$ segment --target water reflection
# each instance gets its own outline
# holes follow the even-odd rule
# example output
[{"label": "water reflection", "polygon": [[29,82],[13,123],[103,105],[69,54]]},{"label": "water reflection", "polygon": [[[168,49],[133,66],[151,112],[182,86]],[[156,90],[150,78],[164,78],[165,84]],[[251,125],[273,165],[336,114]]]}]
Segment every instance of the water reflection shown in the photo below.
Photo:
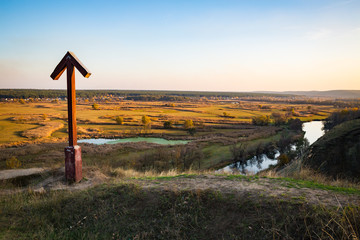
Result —
[{"label": "water reflection", "polygon": [[269,168],[272,165],[276,165],[278,162],[277,158],[283,153],[287,155],[290,159],[296,158],[302,155],[308,146],[314,142],[320,137],[324,134],[323,127],[323,123],[319,121],[311,121],[313,122],[303,123],[303,131],[305,131],[304,139],[303,137],[294,143],[291,143],[285,136],[281,136],[280,140],[277,143],[277,148],[273,148],[263,149],[262,153],[257,152],[253,157],[249,159],[245,159],[242,161],[238,161],[216,171],[218,173],[225,172],[247,174],[255,174],[262,170]]},{"label": "water reflection", "polygon": [[277,151],[273,154],[273,158],[269,158],[266,154],[262,154],[258,156],[254,156],[254,157],[242,163],[240,161],[229,165],[223,168],[216,171],[217,173],[224,172],[231,172],[236,173],[236,172],[244,174],[250,174],[250,173],[254,174],[264,169],[268,169],[271,165],[275,165],[277,162],[276,158],[281,155],[280,154],[280,153],[281,152]]},{"label": "water reflection", "polygon": [[303,124],[303,131],[305,131],[305,137],[309,142],[310,145],[323,135],[324,135],[323,126],[323,122],[321,121],[313,121],[311,122],[307,122]]}]

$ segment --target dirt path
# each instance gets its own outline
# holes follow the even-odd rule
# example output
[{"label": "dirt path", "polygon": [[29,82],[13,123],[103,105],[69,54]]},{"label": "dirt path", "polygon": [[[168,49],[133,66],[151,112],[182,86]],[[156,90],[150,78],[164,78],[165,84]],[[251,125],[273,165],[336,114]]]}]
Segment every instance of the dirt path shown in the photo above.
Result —
[{"label": "dirt path", "polygon": [[[210,190],[226,194],[232,194],[241,197],[243,196],[257,198],[264,196],[296,202],[303,202],[313,205],[321,205],[338,207],[350,205],[360,205],[360,196],[355,194],[341,193],[329,190],[301,187],[282,179],[256,178],[230,178],[226,176],[206,175],[167,177],[151,179],[119,179],[109,178],[96,169],[84,169],[84,178],[80,183],[74,184],[67,184],[64,178],[64,168],[53,171],[40,181],[30,187],[35,192],[43,192],[53,190],[80,190],[88,188],[104,182],[114,183],[126,183],[139,185],[143,189],[147,191],[181,191],[186,190],[190,191],[205,190]],[[44,172],[44,169],[24,169],[0,171],[0,180],[7,181],[11,178],[21,177],[27,174],[36,174]],[[28,191],[29,186],[15,189],[0,189],[0,194],[10,194],[15,192]]]},{"label": "dirt path", "polygon": [[12,194],[12,193],[28,191],[30,189],[34,192],[40,192],[60,190],[82,190],[96,185],[107,181],[109,177],[107,177],[99,171],[94,169],[90,169],[84,168],[83,173],[84,178],[79,183],[73,184],[69,184],[65,179],[65,167],[57,169],[50,169],[34,168],[26,169],[6,170],[0,171],[0,181],[7,182],[12,182],[22,178],[33,178],[33,181],[30,180],[28,185],[20,188],[19,187],[15,187],[6,188],[2,189],[0,185],[0,195]]},{"label": "dirt path", "polygon": [[4,180],[14,178],[25,176],[29,176],[37,174],[40,174],[46,171],[46,169],[40,168],[30,168],[26,169],[18,169],[4,170],[0,171],[0,180]]}]

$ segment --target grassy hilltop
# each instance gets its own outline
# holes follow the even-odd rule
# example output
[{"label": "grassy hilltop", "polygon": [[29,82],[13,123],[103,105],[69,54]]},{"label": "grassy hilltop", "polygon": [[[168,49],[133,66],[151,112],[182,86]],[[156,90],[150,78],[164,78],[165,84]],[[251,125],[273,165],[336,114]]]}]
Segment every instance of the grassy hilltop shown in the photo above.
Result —
[{"label": "grassy hilltop", "polygon": [[274,178],[209,175],[185,174],[172,176],[132,178],[96,186],[86,190],[70,191],[31,191],[0,197],[0,205],[2,213],[0,219],[0,238],[5,239],[250,239],[348,239],[359,236],[360,211],[358,207],[360,191],[353,188],[333,187],[308,181]]},{"label": "grassy hilltop", "polygon": [[324,174],[335,178],[339,177],[353,179],[359,182],[360,170],[360,162],[358,158],[360,154],[360,119],[348,121],[336,126],[311,146],[305,155],[303,160],[304,164]]}]

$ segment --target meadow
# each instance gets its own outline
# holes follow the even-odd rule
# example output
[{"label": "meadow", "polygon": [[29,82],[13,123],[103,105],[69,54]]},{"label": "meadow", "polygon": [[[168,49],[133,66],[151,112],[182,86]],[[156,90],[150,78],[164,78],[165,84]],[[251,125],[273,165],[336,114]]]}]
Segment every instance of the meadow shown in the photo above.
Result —
[{"label": "meadow", "polygon": [[[96,166],[102,169],[131,168],[142,171],[156,168],[159,171],[172,169],[185,170],[191,168],[201,170],[218,168],[232,162],[234,157],[229,147],[240,141],[247,144],[248,157],[264,150],[280,140],[285,131],[288,137],[293,139],[302,133],[290,130],[288,126],[271,123],[265,126],[254,125],[252,121],[253,117],[278,115],[301,119],[303,121],[326,118],[335,108],[330,105],[291,104],[265,101],[242,101],[230,99],[218,99],[198,98],[172,102],[160,101],[111,100],[111,98],[93,99],[79,98],[77,102],[77,126],[78,139],[91,138],[119,138],[143,136],[148,137],[159,137],[167,139],[181,139],[191,141],[185,146],[152,146],[150,150],[147,144],[122,144],[115,146],[98,146],[90,144],[78,143],[83,149],[83,160],[86,167]],[[21,162],[20,168],[39,167],[51,168],[60,167],[63,163],[63,155],[62,150],[67,141],[67,102],[56,99],[29,99],[0,103],[0,129],[1,127],[0,143],[3,148],[0,155],[0,169],[7,169],[6,162],[14,156]],[[145,115],[148,120],[145,124],[142,120]],[[101,154],[106,154],[107,158],[103,159]],[[157,159],[155,164],[152,158]]]},{"label": "meadow", "polygon": [[[192,138],[184,124],[186,120],[191,120],[196,130],[196,137],[215,135],[230,135],[235,132],[244,132],[255,131],[256,127],[250,125],[254,116],[269,115],[274,113],[287,114],[291,117],[298,118],[303,121],[310,121],[316,119],[324,119],[334,110],[334,106],[324,105],[294,104],[261,102],[253,101],[249,102],[229,100],[203,100],[173,102],[155,101],[133,101],[129,100],[117,101],[92,102],[88,100],[78,100],[77,109],[78,138],[103,137],[107,138],[140,135],[164,136],[168,138]],[[6,144],[37,141],[65,141],[67,134],[67,106],[65,101],[49,101],[41,100],[21,103],[17,102],[0,102],[0,127],[1,131],[0,144]],[[141,120],[144,115],[148,116],[151,121],[151,127],[144,129],[144,125]],[[165,128],[164,121],[170,121],[173,126]],[[116,122],[117,116],[123,119],[122,125]],[[97,111],[92,107],[94,103],[98,105]],[[27,134],[31,129],[33,134]],[[41,132],[37,137],[36,132]]]}]

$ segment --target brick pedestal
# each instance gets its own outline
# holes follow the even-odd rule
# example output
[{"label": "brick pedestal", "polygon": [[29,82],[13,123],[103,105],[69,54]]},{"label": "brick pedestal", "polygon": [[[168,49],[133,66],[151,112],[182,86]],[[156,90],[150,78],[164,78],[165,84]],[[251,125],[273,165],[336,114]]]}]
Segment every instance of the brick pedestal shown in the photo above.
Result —
[{"label": "brick pedestal", "polygon": [[65,148],[65,176],[67,180],[72,181],[79,182],[82,178],[82,165],[81,150],[80,146],[76,145],[74,146],[70,146]]}]

